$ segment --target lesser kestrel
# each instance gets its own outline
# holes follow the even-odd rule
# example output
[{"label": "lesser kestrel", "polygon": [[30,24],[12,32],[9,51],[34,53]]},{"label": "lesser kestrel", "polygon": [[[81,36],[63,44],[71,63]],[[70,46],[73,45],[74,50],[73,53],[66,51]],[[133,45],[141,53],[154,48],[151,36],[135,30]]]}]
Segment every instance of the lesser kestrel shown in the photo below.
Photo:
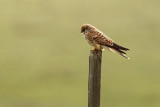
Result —
[{"label": "lesser kestrel", "polygon": [[82,32],[85,36],[85,40],[86,39],[88,43],[94,47],[95,47],[95,51],[97,48],[97,50],[101,50],[108,49],[112,51],[113,52],[115,52],[128,59],[129,59],[125,54],[127,53],[123,52],[129,50],[129,49],[124,47],[117,44],[111,39],[99,30],[93,26],[89,24],[84,24],[83,26],[82,24],[81,30],[81,34]]}]

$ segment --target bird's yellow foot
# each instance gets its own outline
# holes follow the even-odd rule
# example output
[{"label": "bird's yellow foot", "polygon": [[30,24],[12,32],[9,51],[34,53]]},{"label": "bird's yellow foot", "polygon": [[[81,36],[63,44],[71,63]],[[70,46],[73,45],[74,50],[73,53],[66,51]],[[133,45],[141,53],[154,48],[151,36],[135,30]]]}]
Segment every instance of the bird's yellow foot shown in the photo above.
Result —
[{"label": "bird's yellow foot", "polygon": [[96,48],[92,51],[98,51]]}]

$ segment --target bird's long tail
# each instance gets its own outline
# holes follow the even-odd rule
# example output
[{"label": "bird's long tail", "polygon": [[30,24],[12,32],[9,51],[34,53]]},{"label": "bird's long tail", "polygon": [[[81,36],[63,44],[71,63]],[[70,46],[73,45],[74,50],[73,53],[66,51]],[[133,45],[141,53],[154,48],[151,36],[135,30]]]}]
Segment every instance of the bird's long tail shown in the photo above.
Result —
[{"label": "bird's long tail", "polygon": [[[127,57],[125,54],[126,54],[124,51],[128,51],[130,49],[123,47],[115,43],[113,43],[113,45],[112,46],[107,46],[111,51],[116,52],[122,56],[128,59],[131,59]],[[123,50],[123,51],[122,51]]]}]

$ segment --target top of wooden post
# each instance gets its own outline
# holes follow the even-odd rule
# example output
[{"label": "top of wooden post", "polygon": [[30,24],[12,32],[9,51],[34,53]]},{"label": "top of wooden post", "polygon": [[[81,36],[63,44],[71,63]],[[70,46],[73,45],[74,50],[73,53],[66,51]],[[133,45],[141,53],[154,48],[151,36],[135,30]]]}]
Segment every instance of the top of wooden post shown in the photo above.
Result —
[{"label": "top of wooden post", "polygon": [[90,50],[90,57],[94,57],[98,56],[101,57],[102,55],[102,51],[100,50]]}]

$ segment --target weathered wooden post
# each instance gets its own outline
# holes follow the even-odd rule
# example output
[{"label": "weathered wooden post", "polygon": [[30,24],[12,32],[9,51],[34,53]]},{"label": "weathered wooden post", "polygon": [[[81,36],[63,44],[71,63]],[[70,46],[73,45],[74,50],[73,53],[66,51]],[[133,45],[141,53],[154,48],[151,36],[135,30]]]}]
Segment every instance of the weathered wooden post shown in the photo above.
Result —
[{"label": "weathered wooden post", "polygon": [[101,69],[102,55],[102,51],[98,50],[92,50],[90,51],[89,62],[89,72],[88,87],[88,107],[100,107],[100,96],[101,80]]}]

